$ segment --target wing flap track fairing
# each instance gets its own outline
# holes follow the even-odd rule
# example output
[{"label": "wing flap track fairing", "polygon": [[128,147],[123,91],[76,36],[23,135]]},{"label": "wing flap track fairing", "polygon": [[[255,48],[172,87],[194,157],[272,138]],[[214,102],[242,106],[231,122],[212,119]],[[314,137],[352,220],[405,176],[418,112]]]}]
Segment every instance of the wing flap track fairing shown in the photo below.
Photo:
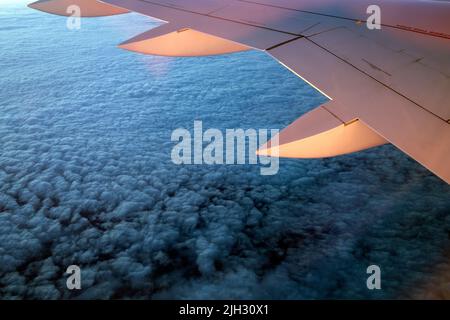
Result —
[{"label": "wing flap track fairing", "polygon": [[184,28],[168,23],[139,35],[119,45],[120,48],[144,54],[179,57],[189,57],[225,54],[249,50],[250,48],[244,45],[225,39],[201,32],[188,28]]},{"label": "wing flap track fairing", "polygon": [[40,0],[30,4],[29,3],[29,7],[38,10],[45,12],[62,16],[70,16],[74,14],[72,10],[73,5],[79,8],[81,17],[94,17],[109,16],[127,13],[129,12],[128,10],[98,1],[94,0]]},{"label": "wing flap track fairing", "polygon": [[285,158],[321,158],[332,157],[351,153],[379,146],[388,143],[385,139],[361,121],[356,119],[347,123],[344,122],[327,109],[334,103],[332,101],[327,105],[317,108],[301,117],[285,129],[274,139],[270,141],[259,149],[257,154],[265,156],[276,155]]}]

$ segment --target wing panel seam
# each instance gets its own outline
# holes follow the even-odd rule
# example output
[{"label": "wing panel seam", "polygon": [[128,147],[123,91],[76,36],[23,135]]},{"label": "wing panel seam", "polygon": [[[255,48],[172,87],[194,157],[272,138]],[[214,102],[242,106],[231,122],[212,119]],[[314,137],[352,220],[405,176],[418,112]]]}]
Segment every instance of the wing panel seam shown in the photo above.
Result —
[{"label": "wing panel seam", "polygon": [[405,99],[417,106],[436,117],[445,122],[449,122],[447,120],[438,115],[411,99],[394,89],[385,84],[364,71],[360,69],[351,63],[345,60],[326,48],[320,45],[307,37],[304,37],[305,40],[309,41],[313,44],[320,48],[329,53],[341,61],[352,67],[375,81]]},{"label": "wing panel seam", "polygon": [[293,33],[280,30],[264,26],[247,23],[240,21],[238,21],[217,16],[208,14],[204,14],[197,12],[181,8],[173,7],[174,6],[165,5],[146,0],[139,0],[139,1],[157,6],[158,6],[171,9],[192,14],[200,15],[206,17],[217,19],[224,21],[226,21],[236,23],[243,25],[250,26],[267,30],[284,34],[294,36],[302,36],[301,34]]},{"label": "wing panel seam", "polygon": [[[310,11],[291,8],[275,5],[260,3],[256,1],[246,0],[235,0],[237,1],[261,6],[274,8],[303,13],[311,14],[320,16],[350,21],[354,21],[356,23],[366,23],[368,20],[364,20],[349,18],[327,14]],[[395,25],[397,26],[391,25],[381,24],[381,26],[414,33],[435,37],[446,39],[450,39],[450,35],[438,33],[432,33],[410,27],[399,25]]]}]

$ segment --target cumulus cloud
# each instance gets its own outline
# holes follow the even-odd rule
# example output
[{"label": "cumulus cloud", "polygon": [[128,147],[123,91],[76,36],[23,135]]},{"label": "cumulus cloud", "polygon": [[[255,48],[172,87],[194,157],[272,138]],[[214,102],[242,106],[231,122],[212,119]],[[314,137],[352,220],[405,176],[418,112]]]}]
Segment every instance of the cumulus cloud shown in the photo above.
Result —
[{"label": "cumulus cloud", "polygon": [[[428,281],[435,265],[444,263],[449,243],[450,221],[450,188],[391,146],[334,159],[314,160],[282,160],[279,175],[271,177],[261,177],[257,166],[175,166],[170,162],[171,131],[179,127],[192,128],[193,120],[203,120],[205,127],[226,128],[282,128],[303,113],[325,101],[316,92],[264,55],[254,52],[221,57],[194,59],[171,59],[139,56],[117,50],[115,44],[153,26],[145,17],[125,16],[83,22],[83,32],[73,33],[68,41],[65,27],[55,30],[56,17],[41,15],[24,9],[17,15],[1,15],[0,24],[14,25],[22,21],[20,15],[40,20],[37,28],[0,29],[0,36],[9,38],[0,54],[2,65],[0,81],[0,144],[0,297],[5,298],[179,298],[186,299],[209,298],[385,298],[410,297],[412,291]],[[379,264],[383,271],[383,291],[376,294],[365,289],[366,269],[369,264]],[[82,268],[82,292],[69,292],[65,287],[65,269],[74,263]]]}]

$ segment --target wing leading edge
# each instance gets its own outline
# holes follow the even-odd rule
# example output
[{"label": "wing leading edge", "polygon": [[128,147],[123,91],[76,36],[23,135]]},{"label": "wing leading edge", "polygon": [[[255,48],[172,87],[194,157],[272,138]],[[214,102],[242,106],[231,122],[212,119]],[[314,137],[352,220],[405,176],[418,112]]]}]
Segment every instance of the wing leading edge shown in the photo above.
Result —
[{"label": "wing leading edge", "polygon": [[[390,142],[450,184],[450,5],[444,2],[390,1],[377,1],[384,17],[382,30],[370,30],[365,26],[366,8],[374,1],[350,0],[345,2],[334,0],[313,1],[277,0],[237,0],[233,1],[209,0],[41,0],[29,6],[45,11],[65,15],[68,3],[79,5],[83,16],[97,16],[123,13],[133,11],[171,23],[149,31],[121,44],[122,48],[147,54],[179,56],[199,56],[237,52],[252,48],[265,51],[286,67],[320,91],[332,101],[305,115],[279,134],[278,145],[267,144],[258,151],[263,155],[277,154],[282,157],[307,158],[327,157],[354,152]],[[420,17],[404,13],[421,12]]]}]

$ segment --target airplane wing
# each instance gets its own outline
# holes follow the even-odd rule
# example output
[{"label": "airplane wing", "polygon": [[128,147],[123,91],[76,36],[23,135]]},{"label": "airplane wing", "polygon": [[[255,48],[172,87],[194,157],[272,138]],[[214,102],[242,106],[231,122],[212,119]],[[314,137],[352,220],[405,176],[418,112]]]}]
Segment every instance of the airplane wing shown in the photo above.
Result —
[{"label": "airplane wing", "polygon": [[[97,16],[123,13],[132,11],[159,19],[167,23],[120,44],[121,48],[146,54],[173,56],[196,56],[222,54],[254,49],[263,50],[329,98],[329,102],[301,117],[258,151],[262,155],[277,155],[281,157],[304,158],[328,157],[350,153],[387,143],[391,143],[450,184],[450,2],[440,1],[384,0],[144,0],[41,0],[30,5],[31,7],[56,14],[67,15],[67,6],[79,5],[83,16]],[[374,3],[381,9],[381,29],[370,30],[366,23]]]}]

